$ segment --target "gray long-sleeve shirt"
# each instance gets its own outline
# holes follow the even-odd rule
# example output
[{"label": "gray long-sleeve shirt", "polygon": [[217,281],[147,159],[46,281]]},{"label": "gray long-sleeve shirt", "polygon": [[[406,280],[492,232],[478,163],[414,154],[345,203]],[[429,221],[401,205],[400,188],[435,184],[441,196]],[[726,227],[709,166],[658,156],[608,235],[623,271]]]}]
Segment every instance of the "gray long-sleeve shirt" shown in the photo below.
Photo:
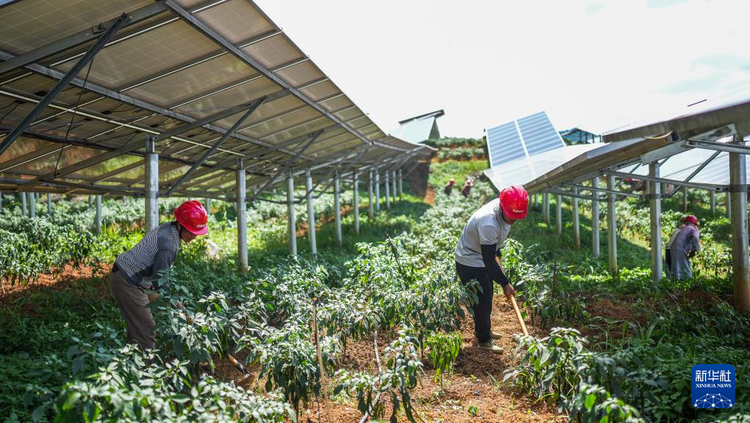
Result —
[{"label": "gray long-sleeve shirt", "polygon": [[145,289],[156,289],[167,290],[169,286],[166,282],[159,287],[156,283],[174,262],[180,245],[180,237],[176,222],[170,222],[159,226],[146,234],[143,239],[130,250],[118,256],[115,263],[122,273],[127,282]]},{"label": "gray long-sleeve shirt", "polygon": [[667,250],[670,250],[671,262],[669,263],[673,276],[678,279],[689,279],[693,277],[689,261],[689,254],[694,251],[696,252],[700,251],[700,245],[699,240],[700,234],[698,228],[689,224],[683,224],[671,237],[666,246]]}]

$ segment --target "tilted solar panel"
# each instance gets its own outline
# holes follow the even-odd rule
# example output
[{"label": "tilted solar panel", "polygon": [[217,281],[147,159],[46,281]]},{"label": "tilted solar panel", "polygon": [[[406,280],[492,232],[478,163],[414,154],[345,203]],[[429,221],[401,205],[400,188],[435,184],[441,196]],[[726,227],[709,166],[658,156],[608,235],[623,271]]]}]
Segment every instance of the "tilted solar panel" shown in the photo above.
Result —
[{"label": "tilted solar panel", "polygon": [[491,168],[524,156],[528,157],[565,146],[558,132],[554,127],[545,112],[540,112],[487,130],[488,145]]},{"label": "tilted solar panel", "polygon": [[506,163],[526,155],[521,139],[516,126],[515,122],[511,122],[491,129],[487,131],[488,146],[490,158],[490,166],[495,167],[503,163]]}]

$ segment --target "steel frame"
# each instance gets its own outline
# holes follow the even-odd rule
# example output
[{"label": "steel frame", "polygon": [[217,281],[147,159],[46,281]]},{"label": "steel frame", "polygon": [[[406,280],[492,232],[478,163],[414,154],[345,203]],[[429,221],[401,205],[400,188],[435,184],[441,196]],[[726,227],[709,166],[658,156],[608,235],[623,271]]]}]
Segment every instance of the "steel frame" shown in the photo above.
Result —
[{"label": "steel frame", "polygon": [[0,155],[26,130],[31,123],[54,99],[95,56],[104,46],[107,41],[129,20],[128,15],[122,14],[119,18],[115,20],[103,34],[99,37],[97,41],[84,55],[58,82],[37,104],[27,115],[5,138],[0,144]]}]

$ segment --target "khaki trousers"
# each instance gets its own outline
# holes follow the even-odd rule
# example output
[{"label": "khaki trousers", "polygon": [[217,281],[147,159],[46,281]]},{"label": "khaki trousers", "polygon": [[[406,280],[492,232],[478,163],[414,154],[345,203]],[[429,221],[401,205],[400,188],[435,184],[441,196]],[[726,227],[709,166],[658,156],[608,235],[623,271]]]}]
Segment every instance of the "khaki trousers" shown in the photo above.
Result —
[{"label": "khaki trousers", "polygon": [[154,348],[155,344],[154,331],[155,323],[149,305],[149,300],[147,294],[141,289],[128,283],[121,274],[122,273],[118,270],[110,274],[110,287],[116,302],[126,323],[127,331],[127,342],[136,344],[140,346],[143,351]]}]

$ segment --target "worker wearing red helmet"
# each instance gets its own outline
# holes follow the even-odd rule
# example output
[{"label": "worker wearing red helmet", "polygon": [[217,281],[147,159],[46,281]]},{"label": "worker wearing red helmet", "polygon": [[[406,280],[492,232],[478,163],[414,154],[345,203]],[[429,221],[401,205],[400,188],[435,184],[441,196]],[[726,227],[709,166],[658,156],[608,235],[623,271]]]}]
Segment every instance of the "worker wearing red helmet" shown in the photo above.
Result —
[{"label": "worker wearing red helmet", "polygon": [[699,223],[697,217],[693,215],[688,215],[683,218],[682,224],[673,234],[666,246],[666,255],[665,253],[666,265],[668,274],[674,279],[691,279],[693,276],[689,261],[696,253],[700,251],[700,238]]},{"label": "worker wearing red helmet", "polygon": [[453,188],[455,184],[455,181],[452,177],[444,188],[444,193],[447,195],[451,195]]},{"label": "worker wearing red helmet", "polygon": [[[127,342],[138,344],[143,350],[152,349],[155,343],[153,328],[155,324],[149,305],[158,299],[159,294],[148,294],[147,290],[165,292],[169,289],[167,281],[159,284],[159,280],[174,262],[181,242],[189,243],[197,236],[207,234],[207,213],[199,201],[186,201],[174,210],[175,221],[163,224],[148,232],[141,241],[130,250],[117,257],[110,276],[110,288],[127,326]],[[177,307],[183,308],[178,301]]]},{"label": "worker wearing red helmet", "polygon": [[516,292],[495,259],[499,254],[499,249],[507,238],[511,227],[516,221],[524,219],[527,215],[529,198],[525,189],[519,186],[510,186],[501,191],[499,197],[483,206],[473,214],[464,228],[455,250],[456,269],[460,279],[465,284],[472,280],[477,280],[482,288],[478,302],[474,307],[475,330],[480,348],[495,352],[502,352],[501,348],[493,344],[493,339],[501,338],[499,334],[491,330],[491,319],[493,292],[493,280],[502,286],[504,294],[509,297]]}]

